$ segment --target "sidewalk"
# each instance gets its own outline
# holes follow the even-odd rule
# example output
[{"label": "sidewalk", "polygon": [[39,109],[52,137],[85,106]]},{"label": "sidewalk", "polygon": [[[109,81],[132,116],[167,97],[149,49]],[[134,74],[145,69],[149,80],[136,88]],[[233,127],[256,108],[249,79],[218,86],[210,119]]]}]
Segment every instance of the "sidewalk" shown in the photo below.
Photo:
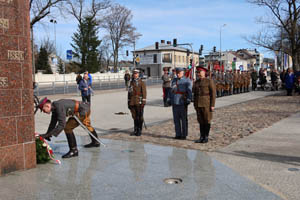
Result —
[{"label": "sidewalk", "polygon": [[216,152],[208,153],[213,157],[244,176],[285,199],[294,200],[299,200],[300,196],[300,192],[299,188],[300,184],[300,113],[298,113],[277,123],[270,127],[255,133],[254,134],[228,146]]}]

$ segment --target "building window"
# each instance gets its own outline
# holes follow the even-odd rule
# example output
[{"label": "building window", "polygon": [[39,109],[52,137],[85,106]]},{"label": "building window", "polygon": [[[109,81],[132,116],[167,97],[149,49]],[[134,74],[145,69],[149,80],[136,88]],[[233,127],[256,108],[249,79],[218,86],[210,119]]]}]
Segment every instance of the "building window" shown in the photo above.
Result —
[{"label": "building window", "polygon": [[163,54],[163,62],[166,63],[172,63],[172,57],[170,53],[165,53],[167,54]]},{"label": "building window", "polygon": [[153,54],[153,63],[157,63],[157,54]]}]

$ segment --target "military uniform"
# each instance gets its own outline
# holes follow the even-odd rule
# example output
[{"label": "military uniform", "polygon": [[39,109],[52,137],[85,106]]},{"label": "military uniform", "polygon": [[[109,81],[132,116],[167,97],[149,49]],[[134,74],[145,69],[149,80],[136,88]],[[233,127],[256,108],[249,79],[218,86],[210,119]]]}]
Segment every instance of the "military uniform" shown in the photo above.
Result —
[{"label": "military uniform", "polygon": [[[46,139],[50,139],[51,135],[56,137],[64,130],[65,134],[66,134],[70,150],[68,153],[63,156],[63,158],[67,158],[79,155],[78,154],[77,145],[75,136],[72,130],[79,126],[79,124],[73,116],[76,115],[80,120],[95,137],[98,138],[97,134],[95,130],[91,125],[90,116],[90,104],[69,99],[60,99],[62,100],[54,101],[51,105],[51,110],[52,114],[50,123],[46,134],[40,135]],[[99,147],[100,145],[94,138],[90,136],[92,141],[90,144],[83,146],[87,148],[94,147]],[[41,102],[38,108],[42,109],[42,107],[45,103]],[[66,117],[69,117],[67,123],[66,121]]]},{"label": "military uniform", "polygon": [[[175,126],[175,130],[176,134],[175,139],[185,139],[188,134],[187,110],[189,104],[190,104],[192,97],[192,85],[191,80],[185,77],[180,78],[176,77],[177,78],[174,78],[171,84],[171,91],[169,92],[168,103],[172,105],[173,117],[174,122]],[[182,68],[179,68],[175,71],[179,72],[183,70]]]},{"label": "military uniform", "polygon": [[146,94],[147,96],[146,86],[144,82],[139,78],[135,79],[133,78],[130,83],[130,85],[128,91],[128,108],[130,109],[134,123],[134,133],[130,135],[140,136],[142,132],[142,127],[144,120],[143,116],[144,108],[144,107],[146,103]]},{"label": "military uniform", "polygon": [[221,96],[222,88],[222,79],[221,81],[222,78],[221,73],[218,69],[218,72],[216,74],[216,91],[217,97],[220,97]]},{"label": "military uniform", "polygon": [[230,93],[230,88],[231,76],[229,72],[227,71],[226,70],[224,77],[224,95],[229,95]]},{"label": "military uniform", "polygon": [[169,106],[167,105],[167,101],[168,93],[170,92],[171,88],[171,81],[172,79],[170,75],[169,74],[165,74],[162,76],[163,84],[162,83],[163,91],[163,99],[164,105],[165,107]]},{"label": "military uniform", "polygon": [[258,76],[257,72],[255,70],[251,72],[252,87],[252,91],[255,91],[256,87],[257,89],[257,84]]},{"label": "military uniform", "polygon": [[238,74],[236,70],[234,70],[233,79],[233,94],[237,94],[239,89],[239,79]]},{"label": "military uniform", "polygon": [[249,91],[249,90],[251,79],[250,73],[247,71],[246,70],[247,84],[246,89],[248,93]]},{"label": "military uniform", "polygon": [[215,85],[213,81],[206,78],[201,78],[195,82],[193,87],[194,107],[197,113],[197,119],[200,125],[200,139],[195,142],[198,143],[206,143],[208,140],[209,133],[210,129],[210,125],[212,118],[212,112],[211,108],[215,106],[216,94],[216,90]]}]

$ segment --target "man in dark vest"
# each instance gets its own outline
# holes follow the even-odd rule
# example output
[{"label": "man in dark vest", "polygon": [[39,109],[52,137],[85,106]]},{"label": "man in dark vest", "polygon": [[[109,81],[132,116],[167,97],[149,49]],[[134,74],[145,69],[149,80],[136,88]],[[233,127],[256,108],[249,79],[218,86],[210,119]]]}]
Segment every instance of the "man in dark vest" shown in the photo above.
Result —
[{"label": "man in dark vest", "polygon": [[196,111],[197,115],[197,119],[200,125],[200,139],[195,141],[197,143],[207,143],[208,141],[209,134],[211,125],[212,115],[213,110],[214,112],[215,105],[216,93],[216,89],[215,85],[213,81],[205,77],[205,74],[207,70],[203,67],[198,66],[200,67],[197,67],[197,73],[199,77],[199,79],[195,82],[193,87],[194,101],[194,107]]},{"label": "man in dark vest", "polygon": [[[78,152],[76,140],[73,130],[80,125],[73,116],[76,115],[78,118],[95,137],[98,138],[98,136],[95,130],[91,125],[90,116],[90,104],[74,100],[68,99],[61,99],[53,102],[45,97],[39,102],[38,108],[45,113],[48,114],[52,113],[51,120],[47,131],[45,134],[39,135],[50,141],[52,136],[56,137],[64,130],[67,138],[68,144],[70,149],[68,153],[62,156],[62,158],[68,158],[78,156]],[[92,141],[90,144],[84,145],[85,148],[97,147],[101,146],[92,136],[90,136]],[[66,117],[69,117],[67,123],[66,121]]]},{"label": "man in dark vest", "polygon": [[142,132],[142,128],[144,120],[143,116],[144,108],[144,107],[146,103],[146,97],[147,93],[146,90],[146,86],[145,84],[139,76],[139,72],[138,70],[134,70],[128,91],[128,108],[130,109],[134,123],[134,132],[129,135],[134,136],[141,136]]}]

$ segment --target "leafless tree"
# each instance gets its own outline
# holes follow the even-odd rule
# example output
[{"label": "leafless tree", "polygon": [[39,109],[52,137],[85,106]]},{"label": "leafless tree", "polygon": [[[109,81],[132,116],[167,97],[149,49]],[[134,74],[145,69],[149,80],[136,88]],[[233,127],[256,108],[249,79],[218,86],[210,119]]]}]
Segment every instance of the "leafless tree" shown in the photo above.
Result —
[{"label": "leafless tree", "polygon": [[[91,19],[94,19],[100,16],[102,18],[101,14],[103,14],[100,12],[110,7],[111,3],[110,0],[68,0],[66,3],[67,7],[66,8],[66,12],[72,16],[75,17],[79,24],[81,24],[84,17],[87,16],[91,17]],[[97,19],[99,20],[98,24],[101,20],[101,19]]]},{"label": "leafless tree", "polygon": [[104,19],[102,25],[106,30],[110,39],[113,52],[114,70],[115,71],[117,70],[118,62],[118,58],[119,50],[126,46],[133,44],[141,35],[136,32],[136,28],[133,26],[132,21],[132,17],[131,10],[125,7],[118,4],[114,4],[110,9],[108,14],[107,15]]},{"label": "leafless tree", "polygon": [[107,70],[108,70],[109,65],[111,60],[113,56],[113,55],[110,43],[109,42],[109,38],[105,37],[104,37],[102,41],[102,43],[99,49],[99,57],[100,55],[99,59],[101,63],[101,68]]},{"label": "leafless tree", "polygon": [[269,17],[262,17],[257,21],[264,25],[264,29],[256,34],[246,38],[247,41],[253,44],[276,52],[280,51],[290,55],[292,57],[293,65],[293,70],[300,70],[299,62],[300,48],[300,32],[299,28],[300,8],[300,0],[248,0],[249,3],[254,4],[258,6],[266,8],[270,13]]},{"label": "leafless tree", "polygon": [[35,24],[39,22],[46,17],[51,15],[51,12],[55,11],[53,10],[60,11],[63,6],[63,4],[70,0],[30,0],[29,3],[31,19],[30,24],[31,30]]}]

